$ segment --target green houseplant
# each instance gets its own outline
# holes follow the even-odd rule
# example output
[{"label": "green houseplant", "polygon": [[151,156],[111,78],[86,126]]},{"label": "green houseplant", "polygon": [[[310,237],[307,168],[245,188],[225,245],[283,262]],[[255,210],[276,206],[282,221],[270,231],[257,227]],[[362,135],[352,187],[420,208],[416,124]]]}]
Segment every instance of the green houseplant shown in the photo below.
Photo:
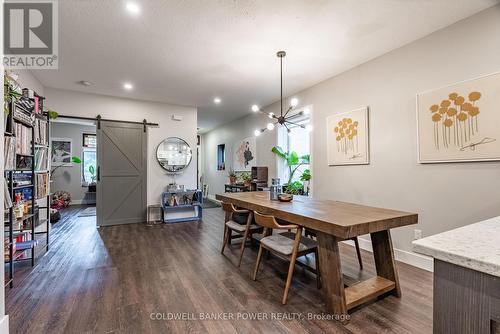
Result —
[{"label": "green houseplant", "polygon": [[310,160],[310,155],[299,156],[296,151],[286,152],[279,146],[274,146],[271,151],[275,154],[285,162],[289,171],[288,176],[288,180],[283,186],[284,192],[294,194],[303,194],[303,184],[299,181],[293,182],[294,175],[301,166],[309,164]]},{"label": "green houseplant", "polygon": [[252,178],[250,173],[248,172],[243,172],[240,176],[240,177],[243,182],[245,186],[249,187],[251,184]]},{"label": "green houseplant", "polygon": [[229,180],[231,185],[235,184],[237,180],[237,175],[233,168],[230,168],[228,171]]},{"label": "green houseplant", "polygon": [[96,180],[97,176],[96,173],[96,169],[94,165],[90,165],[88,168],[88,170],[91,175],[91,182],[88,186],[88,191],[91,192],[96,192]]}]

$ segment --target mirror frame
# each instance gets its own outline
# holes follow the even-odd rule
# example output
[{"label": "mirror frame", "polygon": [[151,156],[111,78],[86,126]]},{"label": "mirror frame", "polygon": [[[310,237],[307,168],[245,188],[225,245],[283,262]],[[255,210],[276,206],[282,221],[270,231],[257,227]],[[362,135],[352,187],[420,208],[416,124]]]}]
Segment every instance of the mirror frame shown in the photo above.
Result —
[{"label": "mirror frame", "polygon": [[[169,173],[179,173],[184,171],[190,164],[192,160],[193,155],[193,151],[190,145],[183,139],[179,137],[168,137],[164,139],[157,145],[155,152],[155,156],[157,161],[161,168]],[[176,171],[172,171],[165,168],[160,162],[158,158],[158,150],[161,145],[166,141],[170,139],[177,139],[185,143],[188,148],[191,152],[191,155],[189,160],[187,164],[182,168]]]}]

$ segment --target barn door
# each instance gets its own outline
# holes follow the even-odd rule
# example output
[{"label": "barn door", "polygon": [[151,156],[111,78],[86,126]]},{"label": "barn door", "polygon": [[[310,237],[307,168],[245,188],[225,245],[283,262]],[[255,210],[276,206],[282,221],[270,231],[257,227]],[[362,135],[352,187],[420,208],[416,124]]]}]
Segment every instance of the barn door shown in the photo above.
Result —
[{"label": "barn door", "polygon": [[141,124],[135,124],[110,121],[100,121],[97,131],[97,155],[98,171],[97,194],[97,226],[103,226],[136,223],[145,221],[146,214],[147,146],[147,129]]}]

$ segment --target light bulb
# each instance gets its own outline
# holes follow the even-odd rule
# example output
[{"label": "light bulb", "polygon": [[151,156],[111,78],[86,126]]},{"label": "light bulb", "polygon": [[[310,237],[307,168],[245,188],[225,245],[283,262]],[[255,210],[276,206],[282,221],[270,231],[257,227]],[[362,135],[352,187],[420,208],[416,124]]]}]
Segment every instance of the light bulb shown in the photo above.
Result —
[{"label": "light bulb", "polygon": [[258,112],[260,110],[258,106],[256,105],[252,105],[251,110],[254,112]]},{"label": "light bulb", "polygon": [[272,119],[274,115],[274,113],[270,112],[268,115],[268,117]]},{"label": "light bulb", "polygon": [[259,136],[261,134],[261,130],[258,130],[258,129],[254,131],[254,135],[257,136]]},{"label": "light bulb", "polygon": [[306,130],[308,131],[312,131],[313,128],[311,124],[307,124],[305,127]]},{"label": "light bulb", "polygon": [[292,98],[290,102],[290,104],[292,107],[296,107],[298,104],[298,99],[296,98]]},{"label": "light bulb", "polygon": [[274,125],[273,123],[268,123],[267,126],[268,131],[269,130],[273,130],[275,126]]},{"label": "light bulb", "polygon": [[307,106],[305,109],[304,107],[304,114],[306,115],[310,114],[310,110]]},{"label": "light bulb", "polygon": [[215,97],[213,101],[214,101],[215,104],[220,104],[221,103],[221,99],[219,97]]}]

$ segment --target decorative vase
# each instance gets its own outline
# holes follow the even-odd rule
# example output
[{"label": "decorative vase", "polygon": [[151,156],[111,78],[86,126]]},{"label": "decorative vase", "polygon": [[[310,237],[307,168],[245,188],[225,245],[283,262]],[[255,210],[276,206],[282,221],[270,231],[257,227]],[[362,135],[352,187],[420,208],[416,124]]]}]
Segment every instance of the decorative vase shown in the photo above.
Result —
[{"label": "decorative vase", "polygon": [[235,176],[230,176],[229,179],[231,185],[234,185],[237,181],[237,177]]}]

